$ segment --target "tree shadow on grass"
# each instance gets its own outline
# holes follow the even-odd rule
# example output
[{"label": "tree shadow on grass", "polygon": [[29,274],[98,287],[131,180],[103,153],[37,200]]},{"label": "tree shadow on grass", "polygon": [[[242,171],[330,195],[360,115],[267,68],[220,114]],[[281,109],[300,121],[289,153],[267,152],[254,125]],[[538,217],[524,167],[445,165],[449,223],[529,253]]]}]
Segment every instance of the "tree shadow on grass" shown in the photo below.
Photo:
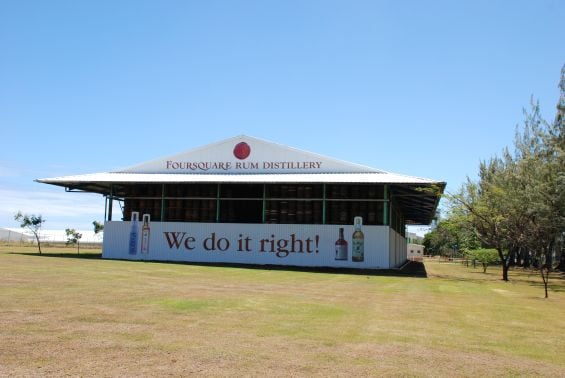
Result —
[{"label": "tree shadow on grass", "polygon": [[60,258],[83,259],[101,259],[103,254],[99,253],[84,253],[80,254],[72,253],[44,253],[40,254],[37,252],[8,252],[8,254],[29,256],[44,257],[48,258],[51,257]]},{"label": "tree shadow on grass", "polygon": [[[539,271],[533,270],[528,270],[520,268],[515,268],[509,270],[509,279],[508,284],[521,283],[543,290],[544,285],[541,279]],[[501,277],[501,271],[499,277],[495,278],[492,275],[492,270],[487,273],[483,273],[478,267],[476,271],[473,267],[472,271],[466,272],[470,275],[474,275],[476,277],[464,277],[456,275],[444,274],[434,274],[433,277],[439,278],[456,282],[469,282],[478,284],[482,284],[486,282],[504,282]],[[565,273],[557,271],[558,272],[553,272],[550,278],[548,288],[553,292],[565,292]]]},{"label": "tree shadow on grass", "polygon": [[454,275],[442,274],[433,274],[432,277],[454,282],[465,282],[479,284],[483,284],[486,282],[496,282],[501,281],[501,279],[499,280],[487,279],[484,277],[477,278],[463,277]]},{"label": "tree shadow on grass", "polygon": [[[138,260],[134,260],[135,262],[144,263],[159,263],[198,266],[225,267],[248,269],[266,270],[289,271],[320,273],[329,273],[359,275],[374,276],[395,276],[404,277],[427,278],[427,273],[424,264],[420,262],[412,261],[407,262],[399,268],[393,269],[365,269],[343,268],[317,267],[285,266],[287,265],[267,265],[224,263],[186,262],[168,261],[154,261],[150,260],[144,261]],[[83,254],[61,253],[46,253],[40,254],[36,252],[8,252],[11,254],[41,257],[67,258],[76,259],[102,259],[101,253],[87,253]],[[114,261],[133,261],[128,260],[115,259]]]},{"label": "tree shadow on grass", "polygon": [[[511,272],[515,279],[528,284],[534,287],[540,288],[543,290],[544,286],[539,270],[533,270],[521,268],[515,268],[511,270]],[[548,288],[552,291],[557,292],[565,292],[565,272],[557,271],[552,271],[550,275]]]}]

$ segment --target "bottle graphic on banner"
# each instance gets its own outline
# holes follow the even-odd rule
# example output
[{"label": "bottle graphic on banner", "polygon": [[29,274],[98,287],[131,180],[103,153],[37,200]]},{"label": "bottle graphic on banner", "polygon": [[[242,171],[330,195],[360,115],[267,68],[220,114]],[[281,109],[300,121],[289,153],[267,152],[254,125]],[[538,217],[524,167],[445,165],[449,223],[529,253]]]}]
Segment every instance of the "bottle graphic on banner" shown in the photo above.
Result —
[{"label": "bottle graphic on banner", "polygon": [[346,240],[344,238],[344,228],[339,228],[339,238],[335,243],[335,260],[347,260],[348,258],[348,244]]},{"label": "bottle graphic on banner", "polygon": [[150,214],[143,214],[143,218],[141,236],[141,253],[144,254],[148,254],[149,250],[150,230],[150,225],[149,227],[150,219]]},{"label": "bottle graphic on banner", "polygon": [[137,212],[132,212],[131,215],[131,226],[129,238],[129,242],[128,253],[131,255],[136,255],[137,253],[138,247],[139,225],[139,213]]},{"label": "bottle graphic on banner", "polygon": [[356,262],[360,262],[364,261],[364,235],[362,231],[362,217],[358,216],[354,218],[354,231],[352,237],[352,261]]}]

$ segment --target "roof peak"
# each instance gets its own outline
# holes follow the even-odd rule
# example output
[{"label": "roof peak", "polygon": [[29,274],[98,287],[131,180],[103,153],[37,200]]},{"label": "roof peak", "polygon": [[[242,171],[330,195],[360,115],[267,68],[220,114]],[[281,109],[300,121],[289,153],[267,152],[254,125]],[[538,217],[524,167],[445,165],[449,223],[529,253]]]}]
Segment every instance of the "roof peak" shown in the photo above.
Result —
[{"label": "roof peak", "polygon": [[192,174],[196,173],[211,174],[217,173],[226,174],[265,174],[328,173],[388,173],[370,167],[337,159],[254,137],[245,135],[239,135],[193,149],[170,156],[139,164],[125,169],[114,171],[121,173],[163,173]]}]

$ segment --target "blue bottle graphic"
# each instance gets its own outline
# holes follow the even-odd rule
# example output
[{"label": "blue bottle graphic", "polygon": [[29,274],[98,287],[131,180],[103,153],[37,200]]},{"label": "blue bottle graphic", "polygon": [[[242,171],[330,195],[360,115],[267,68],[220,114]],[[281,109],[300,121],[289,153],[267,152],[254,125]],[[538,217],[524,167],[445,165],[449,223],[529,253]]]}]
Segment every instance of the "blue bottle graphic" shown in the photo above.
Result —
[{"label": "blue bottle graphic", "polygon": [[131,228],[129,238],[129,246],[128,253],[131,255],[136,255],[138,250],[139,225],[139,213],[137,212],[132,212],[131,215]]}]

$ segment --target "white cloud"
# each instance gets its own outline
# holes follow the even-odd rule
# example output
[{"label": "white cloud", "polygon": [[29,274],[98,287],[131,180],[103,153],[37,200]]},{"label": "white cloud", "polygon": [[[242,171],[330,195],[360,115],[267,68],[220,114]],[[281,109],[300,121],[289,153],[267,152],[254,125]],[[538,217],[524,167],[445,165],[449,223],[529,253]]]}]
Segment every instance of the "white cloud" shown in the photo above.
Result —
[{"label": "white cloud", "polygon": [[81,193],[69,193],[65,192],[59,193],[44,191],[21,191],[0,189],[0,211],[5,212],[14,213],[20,210],[25,213],[48,213],[54,215],[69,215],[78,213],[83,214],[97,214],[100,210],[99,204],[92,200],[104,198],[100,195]]},{"label": "white cloud", "polygon": [[82,193],[53,192],[46,190],[28,190],[0,189],[0,226],[9,227],[13,227],[15,223],[13,216],[19,211],[25,214],[31,214],[42,215],[47,220],[46,225],[50,228],[63,228],[75,225],[84,227],[88,224],[91,228],[91,223],[94,219],[101,221],[104,215],[104,197],[98,194]]}]

